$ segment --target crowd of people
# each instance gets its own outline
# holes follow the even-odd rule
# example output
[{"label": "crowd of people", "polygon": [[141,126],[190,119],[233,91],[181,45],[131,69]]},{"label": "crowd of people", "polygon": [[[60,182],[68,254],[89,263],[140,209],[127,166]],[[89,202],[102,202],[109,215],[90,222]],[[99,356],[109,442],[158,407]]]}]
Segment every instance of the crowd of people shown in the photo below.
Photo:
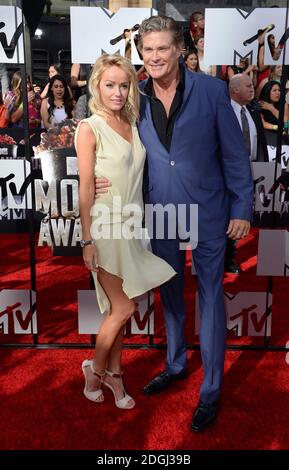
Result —
[{"label": "crowd of people", "polygon": [[[205,64],[204,59],[205,40],[204,36],[205,20],[204,13],[200,11],[193,11],[189,21],[189,28],[183,32],[184,45],[182,51],[182,59],[189,70],[196,73],[202,73],[217,77],[229,83],[234,75],[242,73],[247,74],[252,80],[255,92],[253,99],[259,100],[260,111],[265,130],[273,131],[268,133],[269,145],[272,145],[272,133],[276,135],[280,101],[280,83],[282,72],[282,66],[265,66],[264,61],[264,34],[258,38],[259,43],[258,64],[253,66],[247,59],[241,58],[238,65],[224,65],[220,66]],[[42,90],[27,78],[29,124],[30,128],[41,127],[47,128],[66,118],[74,117],[78,119],[82,119],[88,116],[87,89],[88,80],[92,67],[72,63],[70,77],[66,78],[61,63],[52,63],[48,69],[48,81]],[[21,76],[19,71],[13,73],[9,87],[9,78],[4,64],[0,64],[1,91],[0,98],[0,127],[21,127],[23,123],[23,112]],[[287,83],[288,88],[287,101],[285,105],[284,134],[287,134],[288,122],[289,79]],[[137,70],[137,77],[139,81],[147,79],[149,75],[143,66]],[[126,58],[130,57],[130,50],[126,50]],[[125,33],[126,41],[130,40]],[[263,89],[268,82],[271,84]],[[53,79],[57,74],[57,80]]]}]

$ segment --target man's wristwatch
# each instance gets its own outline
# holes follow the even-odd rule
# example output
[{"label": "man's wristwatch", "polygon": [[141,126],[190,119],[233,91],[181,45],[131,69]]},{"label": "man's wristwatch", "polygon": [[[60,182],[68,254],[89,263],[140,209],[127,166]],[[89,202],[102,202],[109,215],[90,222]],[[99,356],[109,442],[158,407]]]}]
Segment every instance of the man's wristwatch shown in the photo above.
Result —
[{"label": "man's wristwatch", "polygon": [[87,240],[80,240],[80,246],[83,248],[88,245],[90,245],[94,244],[94,241],[91,239]]}]

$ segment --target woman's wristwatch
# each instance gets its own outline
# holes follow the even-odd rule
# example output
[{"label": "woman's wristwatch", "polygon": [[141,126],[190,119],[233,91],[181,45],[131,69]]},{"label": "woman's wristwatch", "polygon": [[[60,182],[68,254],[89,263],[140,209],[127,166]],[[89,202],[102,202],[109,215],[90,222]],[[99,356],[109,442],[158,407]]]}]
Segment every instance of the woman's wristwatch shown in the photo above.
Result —
[{"label": "woman's wristwatch", "polygon": [[94,244],[94,241],[91,239],[87,240],[80,240],[80,246],[83,248],[88,245],[90,245]]}]

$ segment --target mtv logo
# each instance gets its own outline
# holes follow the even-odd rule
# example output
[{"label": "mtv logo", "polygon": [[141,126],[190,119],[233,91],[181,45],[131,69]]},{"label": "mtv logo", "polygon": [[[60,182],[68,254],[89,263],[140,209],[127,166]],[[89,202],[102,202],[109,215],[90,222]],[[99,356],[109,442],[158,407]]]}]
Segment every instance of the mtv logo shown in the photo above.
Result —
[{"label": "mtv logo", "polygon": [[35,292],[28,290],[2,290],[0,293],[0,332],[4,334],[37,334],[36,296]]},{"label": "mtv logo", "polygon": [[[275,36],[275,46],[279,45],[279,41],[284,46],[286,40],[284,19],[286,16],[286,8],[255,8],[249,12],[244,11],[239,8],[210,8],[205,10],[205,38],[204,61],[206,65],[216,65],[229,64],[238,65],[240,58],[248,58],[251,64],[257,64],[258,50],[258,30],[264,30],[265,36],[265,56],[264,63],[268,65],[273,65],[282,64],[283,54],[284,48],[280,49],[280,54],[277,56],[271,54],[268,44],[268,38],[270,34]],[[289,64],[289,48],[286,48],[285,64]],[[221,29],[222,34],[219,33]]]},{"label": "mtv logo", "polygon": [[289,274],[289,234],[287,230],[273,230],[259,230],[258,252],[257,275],[288,276]]},{"label": "mtv logo", "polygon": [[25,210],[19,209],[9,209],[7,205],[7,198],[3,198],[1,202],[0,209],[0,220],[22,220],[26,218],[26,215]]},{"label": "mtv logo", "polygon": [[[95,334],[99,332],[100,326],[103,320],[103,316],[100,312],[97,302],[95,290],[78,290],[78,328],[79,334]],[[126,329],[127,334],[153,334],[154,328],[153,294],[150,292],[134,299],[137,307],[137,309],[134,315],[127,324]]]},{"label": "mtv logo", "polygon": [[[287,145],[282,145],[281,156],[281,166],[282,170],[286,170],[288,165],[289,159],[289,146]],[[274,146],[268,145],[267,147],[268,151],[268,155],[270,163],[271,162],[275,162],[276,158],[276,147]]]},{"label": "mtv logo", "polygon": [[23,34],[22,12],[20,8],[11,6],[0,6],[0,16],[1,20],[0,25],[1,32],[0,33],[0,63],[5,63],[24,64]]},{"label": "mtv logo", "polygon": [[[133,29],[145,19],[157,13],[156,10],[149,8],[120,8],[115,14],[107,9],[98,7],[70,7],[70,14],[71,36],[71,54],[73,63],[92,64],[105,52],[109,54],[120,53],[123,57],[125,54],[125,38],[122,36],[124,29]],[[131,42],[132,51],[131,60],[132,64],[143,64],[140,58],[133,39],[137,33],[137,29],[132,33]]]},{"label": "mtv logo", "polygon": [[[280,185],[275,183],[274,177],[275,171],[275,163],[271,162],[252,162],[251,165],[253,177],[255,195],[254,200],[255,198],[254,210],[257,212],[265,212],[280,211],[281,207],[280,198]],[[276,180],[280,177],[281,173],[281,165],[278,163],[277,168]],[[273,209],[273,195],[275,192],[275,203]]]},{"label": "mtv logo", "polygon": [[154,334],[154,313],[153,292],[149,290],[149,292],[138,297],[134,299],[136,306],[136,310],[134,314],[126,324],[126,334]]},{"label": "mtv logo", "polygon": [[0,172],[1,176],[0,183],[0,211],[4,209],[31,209],[32,205],[31,192],[31,164],[25,160],[10,160],[0,159]]},{"label": "mtv logo", "polygon": [[[269,293],[267,312],[266,309],[267,292],[241,292],[233,296],[231,293],[225,293],[225,305],[227,313],[227,329],[230,331],[234,331],[236,336],[265,336],[271,336],[271,322],[272,314],[271,310],[272,302],[272,295]],[[199,301],[198,296],[196,294],[195,325],[195,334],[199,334],[200,328]]]}]

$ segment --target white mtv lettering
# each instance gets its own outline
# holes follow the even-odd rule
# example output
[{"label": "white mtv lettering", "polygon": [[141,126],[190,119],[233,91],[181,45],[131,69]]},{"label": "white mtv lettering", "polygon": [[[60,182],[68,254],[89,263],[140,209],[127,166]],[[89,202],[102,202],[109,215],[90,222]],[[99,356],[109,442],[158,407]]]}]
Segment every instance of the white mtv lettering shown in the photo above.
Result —
[{"label": "white mtv lettering", "polygon": [[[55,245],[56,246],[76,246],[78,242],[82,239],[82,229],[81,224],[79,218],[74,220],[62,218],[57,219],[51,219],[46,222],[41,222],[39,237],[38,242],[38,246],[48,245],[49,246]],[[71,243],[69,243],[70,235],[72,231]]]},{"label": "white mtv lettering", "polygon": [[51,210],[51,217],[58,217],[59,215],[57,204],[57,195],[56,180],[52,180],[48,186],[48,183],[42,180],[35,180],[35,189],[36,211],[42,212],[46,214]]},{"label": "white mtv lettering", "polygon": [[31,300],[29,295],[30,291],[20,290],[3,290],[0,295],[0,330],[5,334],[18,334],[37,333],[36,312],[35,294],[31,292]]},{"label": "white mtv lettering", "polygon": [[73,233],[71,242],[71,246],[76,246],[76,245],[82,238],[82,228],[80,220],[80,218],[76,219],[75,218]]},{"label": "white mtv lettering", "polygon": [[71,220],[69,219],[65,219],[62,218],[58,219],[51,219],[51,225],[54,241],[56,246],[60,246],[62,241],[63,246],[68,246],[68,243],[71,225]]},{"label": "white mtv lettering", "polygon": [[[111,45],[110,41],[123,33],[124,29],[130,29],[152,15],[158,13],[154,10],[149,8],[121,8],[115,13],[103,8],[95,7],[70,7],[71,38],[71,48],[72,62],[76,63],[89,64],[94,63],[97,58],[104,52],[111,54],[119,52],[121,55],[125,56],[125,39],[121,40],[114,45]],[[141,64],[142,62],[137,53],[133,39],[132,42],[132,63],[137,64]]]},{"label": "white mtv lettering", "polygon": [[269,295],[269,301],[268,309],[266,312],[266,298],[267,294],[263,292],[241,292],[235,296],[225,292],[225,301],[227,313],[227,326],[228,330],[235,331],[236,336],[262,336],[265,334],[270,337],[271,331],[271,311],[272,295]]},{"label": "white mtv lettering", "polygon": [[71,176],[78,175],[77,157],[66,157],[66,171],[67,175]]},{"label": "white mtv lettering", "polygon": [[39,237],[38,242],[38,246],[42,246],[45,244],[48,246],[52,246],[52,242],[49,225],[50,224],[41,222]]},{"label": "white mtv lettering", "polygon": [[[51,218],[56,218],[61,215],[67,218],[72,218],[79,217],[78,190],[79,182],[75,179],[64,179],[60,181],[51,180],[50,185],[45,181],[39,180],[35,180],[36,210],[46,214],[50,213]],[[58,198],[60,202],[60,209],[58,206]],[[71,198],[68,196],[71,192]]]},{"label": "white mtv lettering", "polygon": [[19,209],[20,210],[14,209],[9,209],[7,206],[7,199],[2,199],[2,201],[0,196],[0,202],[3,202],[0,205],[0,220],[18,220],[25,219],[25,210]]},{"label": "white mtv lettering", "polygon": [[[79,184],[78,180],[70,179],[62,179],[60,188],[61,194],[61,212],[63,217],[79,217],[78,191]],[[69,208],[68,192],[70,186],[72,193],[72,209]]]}]

